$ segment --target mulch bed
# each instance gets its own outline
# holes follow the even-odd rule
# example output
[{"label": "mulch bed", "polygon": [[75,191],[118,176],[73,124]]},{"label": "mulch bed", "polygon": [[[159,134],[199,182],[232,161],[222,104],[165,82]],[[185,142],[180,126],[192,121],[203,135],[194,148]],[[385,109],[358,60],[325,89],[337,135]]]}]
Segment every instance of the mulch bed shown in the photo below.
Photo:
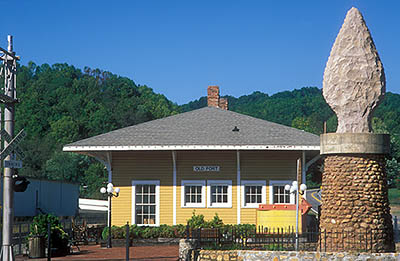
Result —
[{"label": "mulch bed", "polygon": [[[50,259],[55,260],[70,260],[68,261],[77,260],[125,260],[126,254],[126,249],[123,247],[114,247],[109,249],[105,248],[101,248],[100,245],[82,245],[79,252],[75,246],[73,249],[73,253],[64,257],[55,257]],[[130,260],[178,260],[179,250],[179,245],[156,245],[154,246],[138,246],[130,247]],[[16,260],[33,260],[44,261],[48,258],[30,259],[26,256],[16,256]]]}]

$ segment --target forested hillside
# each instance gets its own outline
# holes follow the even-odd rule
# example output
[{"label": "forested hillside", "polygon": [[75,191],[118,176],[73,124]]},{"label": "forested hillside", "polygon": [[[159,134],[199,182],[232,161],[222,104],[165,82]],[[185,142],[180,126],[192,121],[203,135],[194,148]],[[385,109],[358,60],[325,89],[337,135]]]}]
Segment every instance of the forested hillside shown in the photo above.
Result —
[{"label": "forested hillside", "polygon": [[[206,106],[207,102],[205,97],[181,106],[175,104],[162,95],[154,93],[150,88],[144,85],[137,85],[130,79],[96,69],[85,68],[83,71],[67,64],[44,65],[38,66],[31,62],[28,66],[20,66],[17,77],[17,97],[21,100],[16,109],[16,131],[24,128],[28,135],[22,143],[27,156],[24,162],[24,167],[18,171],[20,175],[34,177],[65,180],[82,184],[82,196],[99,197],[98,191],[106,177],[104,166],[92,158],[71,153],[62,152],[62,146],[72,142],[116,129]],[[270,96],[261,92],[257,92],[237,98],[227,95],[230,110],[305,130],[317,134],[323,133],[323,122],[327,122],[328,133],[336,130],[336,118],[322,97],[321,90],[315,87],[308,87],[296,90],[281,92]],[[400,167],[400,95],[388,93],[384,101],[376,111],[373,126],[376,132],[392,134],[392,153],[388,160],[390,181],[395,185]],[[396,182],[400,187],[400,179]]]},{"label": "forested hillside", "polygon": [[20,175],[34,177],[65,180],[82,184],[88,187],[82,191],[83,196],[88,196],[96,194],[101,186],[105,176],[104,166],[92,158],[70,153],[62,152],[62,146],[68,143],[120,128],[178,113],[179,108],[160,94],[155,94],[149,87],[137,85],[130,79],[96,69],[86,68],[82,71],[66,64],[55,64],[51,66],[44,64],[40,66],[31,63],[27,66],[20,66],[17,75],[17,96],[21,101],[16,106],[16,131],[24,128],[28,135],[22,143],[27,156],[23,163],[23,168],[19,170]]}]

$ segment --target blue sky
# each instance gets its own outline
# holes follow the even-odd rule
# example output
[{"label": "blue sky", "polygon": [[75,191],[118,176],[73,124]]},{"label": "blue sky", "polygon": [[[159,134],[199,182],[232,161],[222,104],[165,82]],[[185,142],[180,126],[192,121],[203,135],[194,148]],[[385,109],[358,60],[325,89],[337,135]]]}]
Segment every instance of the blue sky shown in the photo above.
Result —
[{"label": "blue sky", "polygon": [[323,72],[330,50],[348,9],[354,6],[361,11],[371,32],[385,69],[387,82],[387,91],[400,93],[400,15],[400,0],[385,0],[285,1],[187,0],[178,1],[170,0],[95,1],[90,0],[48,1],[0,1],[3,7],[8,6],[11,10],[1,14],[0,46],[7,47],[7,34],[14,35],[14,49],[22,58],[22,65],[32,61],[38,64],[68,63],[81,69],[85,66],[102,69],[132,79],[138,84],[145,84],[178,104],[182,104],[206,95],[207,85],[220,85],[222,95],[241,96],[257,91],[273,94],[280,91],[297,89],[306,86],[322,87]]}]

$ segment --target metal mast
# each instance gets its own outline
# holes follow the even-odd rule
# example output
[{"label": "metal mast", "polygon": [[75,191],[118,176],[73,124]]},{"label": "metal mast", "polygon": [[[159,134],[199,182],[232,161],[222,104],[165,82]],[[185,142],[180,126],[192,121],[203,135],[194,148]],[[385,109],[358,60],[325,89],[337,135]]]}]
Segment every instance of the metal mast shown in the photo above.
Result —
[{"label": "metal mast", "polygon": [[[4,129],[13,140],[14,136],[14,117],[16,98],[16,76],[17,62],[18,58],[13,51],[13,45],[12,36],[8,34],[8,50],[0,49],[1,55],[0,59],[3,60],[3,65],[2,72],[4,75],[4,95],[0,93],[0,101],[5,104],[4,121]],[[14,260],[12,245],[12,238],[13,216],[14,212],[13,203],[13,181],[14,169],[6,167],[8,168],[4,168],[3,187],[3,242],[1,252],[1,260],[7,261]],[[11,160],[15,159],[14,152],[5,157],[6,160]],[[5,148],[12,142],[7,142],[7,140],[2,137],[4,141],[4,146]]]}]

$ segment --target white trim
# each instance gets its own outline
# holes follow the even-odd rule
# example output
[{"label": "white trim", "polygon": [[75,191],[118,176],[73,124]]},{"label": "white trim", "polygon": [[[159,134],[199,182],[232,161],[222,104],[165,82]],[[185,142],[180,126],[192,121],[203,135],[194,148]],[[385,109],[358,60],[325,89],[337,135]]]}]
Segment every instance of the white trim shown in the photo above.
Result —
[{"label": "white trim", "polygon": [[[241,183],[242,196],[241,197],[241,207],[244,208],[258,208],[260,204],[266,204],[266,180],[242,180]],[[245,186],[249,186],[251,185],[260,186],[261,184],[262,188],[262,202],[260,203],[252,203],[246,204],[245,201]]]},{"label": "white trim", "polygon": [[[285,186],[287,184],[291,185],[293,181],[289,180],[270,180],[269,183],[269,204],[280,204],[278,203],[274,203],[273,198],[273,186],[276,185],[281,185]],[[290,203],[288,204],[295,204],[295,193],[290,193]]]},{"label": "white trim", "polygon": [[240,200],[240,196],[241,186],[240,188],[241,180],[241,176],[240,159],[240,152],[238,149],[237,154],[237,224],[240,224],[241,222],[241,213]]},{"label": "white trim", "polygon": [[[232,208],[232,180],[207,180],[207,207],[210,208]],[[211,186],[214,185],[227,185],[228,187],[228,192],[227,190],[228,196],[228,202],[226,203],[217,203],[211,204]]]},{"label": "white trim", "polygon": [[[205,208],[206,206],[206,190],[205,192],[206,185],[206,181],[204,180],[182,180],[181,183],[181,207],[184,208]],[[196,186],[200,185],[202,186],[201,195],[202,203],[185,203],[185,191],[184,187],[187,185],[196,185]]]},{"label": "white trim", "polygon": [[173,170],[173,225],[176,225],[177,201],[177,197],[176,192],[177,194],[176,187],[176,177],[177,173],[176,164],[176,151],[172,151]]},{"label": "white trim", "polygon": [[299,151],[305,150],[316,151],[320,151],[320,146],[307,146],[285,145],[167,145],[163,146],[159,145],[153,145],[149,146],[64,146],[63,151],[75,152],[94,151],[132,151],[155,150],[268,150]]},{"label": "white trim", "polygon": [[136,205],[136,200],[135,195],[136,189],[136,185],[156,185],[156,224],[140,224],[137,226],[159,226],[160,224],[160,181],[158,180],[132,180],[132,223],[136,225],[136,217],[135,213]]}]

